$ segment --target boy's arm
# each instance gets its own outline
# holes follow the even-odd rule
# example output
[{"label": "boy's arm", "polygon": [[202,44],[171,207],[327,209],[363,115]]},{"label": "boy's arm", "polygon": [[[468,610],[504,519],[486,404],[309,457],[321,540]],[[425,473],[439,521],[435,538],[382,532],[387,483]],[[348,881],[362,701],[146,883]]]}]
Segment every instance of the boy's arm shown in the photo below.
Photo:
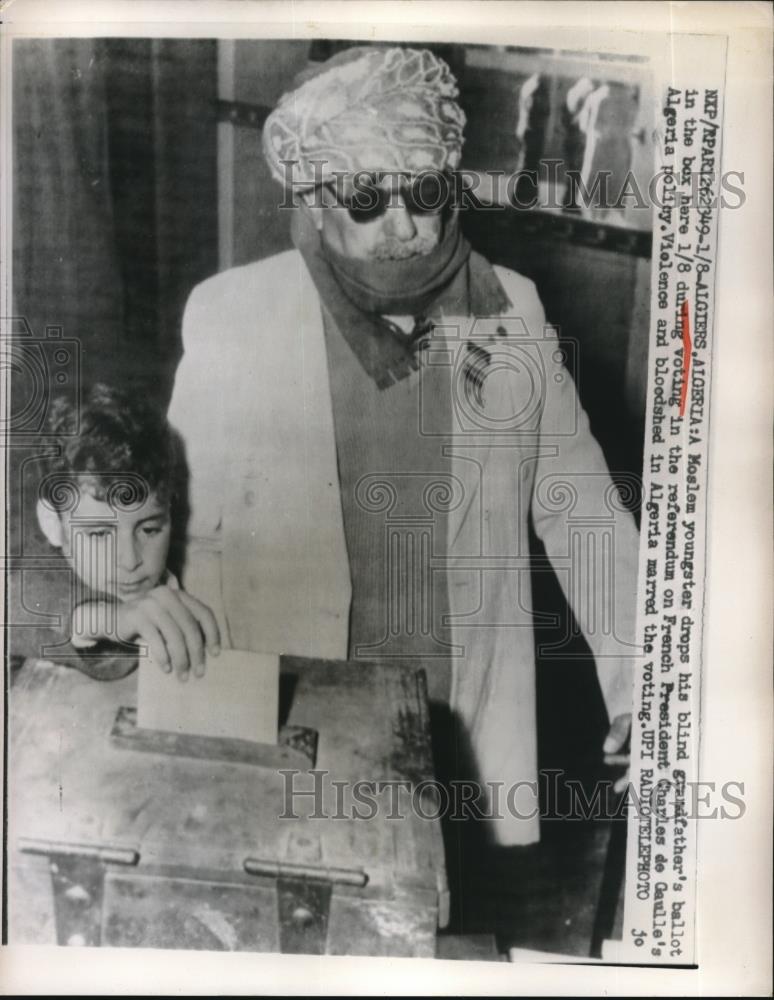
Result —
[{"label": "boy's arm", "polygon": [[12,671],[19,670],[27,660],[45,660],[64,666],[73,667],[95,679],[102,680],[112,680],[127,676],[136,668],[138,661],[138,650],[134,644],[121,644],[98,640],[87,647],[77,646],[65,632],[51,627],[17,627],[10,631],[8,645],[9,659]]},{"label": "boy's arm", "polygon": [[74,667],[94,680],[116,680],[126,676],[136,669],[139,661],[139,650],[135,644],[115,642],[107,639],[97,640],[86,646],[80,645],[73,636],[62,648],[62,653],[55,659],[65,665]]},{"label": "boy's arm", "polygon": [[[86,647],[73,641],[72,626],[74,595],[72,574],[62,561],[62,566],[51,566],[45,569],[32,569],[21,564],[12,566],[7,577],[9,598],[7,639],[9,659],[13,670],[21,667],[25,660],[45,660],[66,666],[71,666],[96,679],[110,680],[125,676],[135,669],[139,652],[134,645],[95,640]],[[48,624],[37,625],[31,622],[31,611],[49,620]]]}]

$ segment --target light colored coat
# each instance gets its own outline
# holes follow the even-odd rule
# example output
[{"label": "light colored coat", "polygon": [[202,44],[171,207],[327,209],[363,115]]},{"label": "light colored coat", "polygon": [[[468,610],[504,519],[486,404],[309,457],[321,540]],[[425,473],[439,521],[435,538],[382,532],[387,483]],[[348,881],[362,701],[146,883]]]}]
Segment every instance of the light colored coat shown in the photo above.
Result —
[{"label": "light colored coat", "polygon": [[[462,654],[454,659],[451,704],[468,734],[481,781],[514,784],[536,781],[536,702],[528,527],[529,513],[595,658],[610,720],[631,708],[638,537],[631,515],[624,511],[533,283],[509,270],[495,268],[514,308],[511,316],[480,320],[447,316],[432,340],[436,364],[448,359],[449,377],[459,379],[451,469],[459,493],[448,516],[446,541],[452,635]],[[169,418],[184,436],[191,478],[191,520],[184,586],[215,609],[227,643],[235,647],[331,658],[346,658],[351,590],[338,481],[335,437],[320,300],[300,254],[294,250],[214,276],[195,288],[187,304],[183,323],[184,357],[178,369]],[[538,817],[521,818],[510,814],[491,826],[494,838],[502,844],[528,843],[538,838]],[[480,400],[460,376],[469,341],[488,349],[491,359]],[[523,788],[513,801],[522,817],[534,812],[535,791]]]}]

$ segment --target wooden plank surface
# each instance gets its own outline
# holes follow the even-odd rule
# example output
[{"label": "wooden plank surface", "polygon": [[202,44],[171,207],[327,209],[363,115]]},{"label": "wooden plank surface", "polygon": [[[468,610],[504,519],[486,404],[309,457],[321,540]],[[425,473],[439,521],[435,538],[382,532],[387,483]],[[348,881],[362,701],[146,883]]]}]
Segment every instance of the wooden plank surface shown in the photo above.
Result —
[{"label": "wooden plank surface", "polygon": [[[312,844],[320,866],[363,870],[369,875],[363,898],[400,898],[408,891],[433,900],[444,881],[438,824],[417,817],[411,809],[410,786],[429,774],[429,747],[421,734],[426,722],[414,668],[283,658],[282,670],[293,691],[287,723],[319,730],[317,772],[288,775],[236,763],[202,761],[122,750],[111,745],[109,737],[118,706],[135,704],[136,678],[99,684],[68,668],[28,662],[10,693],[9,831],[11,850],[18,837],[43,838],[54,844],[109,844],[139,851],[141,870],[159,873],[203,873],[249,881],[242,867],[245,857],[307,861],[299,844]],[[371,820],[352,816],[352,786],[357,782],[377,782],[406,781],[410,788],[402,800],[404,819],[388,819],[390,801],[374,796],[379,806]]]}]

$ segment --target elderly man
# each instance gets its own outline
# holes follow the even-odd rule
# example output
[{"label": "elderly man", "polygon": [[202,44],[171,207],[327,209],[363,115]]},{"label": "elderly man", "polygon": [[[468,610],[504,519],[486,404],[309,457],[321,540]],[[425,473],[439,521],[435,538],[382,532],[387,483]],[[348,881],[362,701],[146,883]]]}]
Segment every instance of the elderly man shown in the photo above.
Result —
[{"label": "elderly man", "polygon": [[637,550],[637,529],[618,497],[532,282],[475,254],[461,234],[448,176],[459,164],[465,119],[448,65],[428,51],[353,48],[327,62],[284,96],[264,127],[264,151],[273,174],[296,197],[291,219],[294,250],[215,276],[193,290],[183,319],[184,356],[177,375],[169,417],[186,439],[191,478],[190,542],[186,586],[215,609],[225,641],[236,647],[322,657],[369,659],[413,658],[427,670],[430,698],[450,708],[458,733],[445,751],[451,777],[475,775],[499,806],[490,828],[498,844],[526,844],[538,838],[534,652],[528,538],[530,515],[593,651],[612,726],[606,750],[618,750],[625,739],[630,708]]}]

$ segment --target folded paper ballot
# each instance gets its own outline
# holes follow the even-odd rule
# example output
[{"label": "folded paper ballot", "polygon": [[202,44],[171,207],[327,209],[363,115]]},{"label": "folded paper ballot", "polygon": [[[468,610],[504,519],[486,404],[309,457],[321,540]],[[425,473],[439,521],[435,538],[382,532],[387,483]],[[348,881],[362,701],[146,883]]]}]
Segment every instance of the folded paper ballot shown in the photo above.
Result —
[{"label": "folded paper ballot", "polygon": [[138,728],[220,738],[233,738],[276,745],[278,737],[279,689],[279,655],[223,649],[218,656],[207,656],[205,675],[200,678],[190,674],[187,681],[181,682],[175,673],[166,673],[151,659],[142,659],[139,667],[137,718]]}]

